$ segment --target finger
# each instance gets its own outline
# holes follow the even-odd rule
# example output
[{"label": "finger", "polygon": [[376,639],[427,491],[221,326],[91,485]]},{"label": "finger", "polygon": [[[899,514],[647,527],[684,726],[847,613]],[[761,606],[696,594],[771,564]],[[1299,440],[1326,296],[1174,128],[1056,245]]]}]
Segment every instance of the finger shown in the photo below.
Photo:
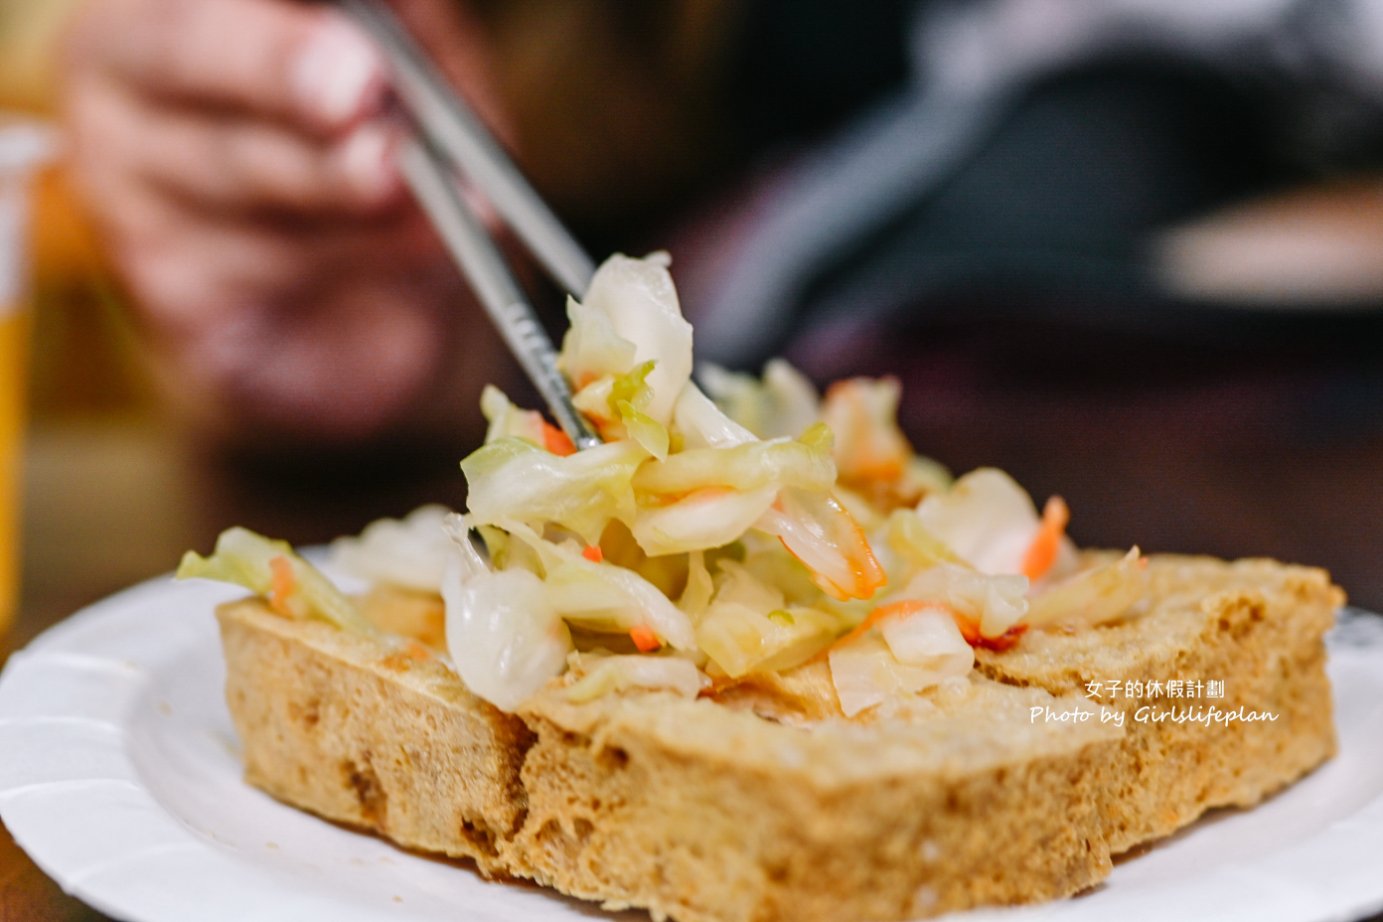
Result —
[{"label": "finger", "polygon": [[402,129],[390,122],[376,121],[355,128],[343,138],[330,141],[308,138],[274,123],[232,115],[212,115],[150,102],[108,86],[94,85],[71,108],[77,136],[73,146],[83,169],[92,172],[127,172],[199,209],[243,213],[262,211],[294,214],[300,216],[368,216],[389,209],[402,198],[402,182],[394,157]]},{"label": "finger", "polygon": [[256,408],[267,424],[293,429],[309,428],[330,437],[359,438],[404,415],[430,381],[434,381],[454,338],[454,322],[413,278],[380,273],[344,289],[325,287],[311,303],[259,314],[238,325],[204,329],[199,337],[184,342],[183,357],[217,379],[214,386],[241,407]]},{"label": "finger", "polygon": [[71,53],[92,55],[111,74],[145,93],[225,107],[275,117],[312,131],[337,132],[380,110],[385,96],[386,72],[384,59],[360,29],[341,14],[324,8],[276,0],[109,0],[92,12],[80,28]]},{"label": "finger", "polygon": [[296,311],[320,299],[321,291],[332,286],[357,286],[381,277],[398,276],[451,280],[455,276],[421,215],[411,210],[376,221],[358,223],[334,221],[316,224],[245,218],[192,217],[175,202],[149,194],[124,196],[129,203],[123,224],[107,237],[117,264],[152,330],[177,338],[262,311]]},{"label": "finger", "polygon": [[401,129],[387,122],[373,122],[359,127],[337,142],[314,143],[274,125],[235,119],[209,119],[149,112],[147,140],[132,155],[139,158],[137,171],[150,182],[200,208],[237,212],[278,212],[303,219],[332,215],[367,216],[384,211],[402,199],[403,185],[395,160]]},{"label": "finger", "polygon": [[130,248],[126,276],[141,301],[142,328],[175,374],[170,379],[178,394],[234,406],[236,415],[281,428],[345,437],[364,435],[401,416],[453,349],[464,291],[443,258],[419,238],[426,224],[414,217],[373,227],[310,235],[262,222],[199,223],[170,230],[170,222],[150,213],[148,227],[161,229]]}]

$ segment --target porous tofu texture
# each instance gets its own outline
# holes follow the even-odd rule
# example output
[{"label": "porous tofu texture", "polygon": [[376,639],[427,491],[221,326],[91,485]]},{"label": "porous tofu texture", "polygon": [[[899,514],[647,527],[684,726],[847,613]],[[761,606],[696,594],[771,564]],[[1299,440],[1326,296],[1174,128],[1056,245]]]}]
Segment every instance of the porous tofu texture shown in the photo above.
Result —
[{"label": "porous tofu texture", "polygon": [[[404,846],[472,859],[485,874],[525,877],[610,906],[638,906],[688,922],[912,918],[980,905],[1031,902],[1076,893],[1108,875],[1112,854],[1179,828],[1213,805],[1253,803],[1327,759],[1335,747],[1321,638],[1342,598],[1322,572],[1268,562],[1159,557],[1149,567],[1149,592],[1132,617],[1115,625],[1073,632],[1030,632],[1012,651],[982,652],[970,680],[931,691],[890,717],[860,724],[833,718],[819,705],[806,720],[788,721],[748,699],[690,701],[656,692],[611,696],[574,705],[557,686],[535,697],[516,715],[503,714],[469,693],[449,669],[417,648],[349,635],[322,624],[285,620],[253,600],[219,610],[228,669],[227,698],[244,747],[247,780],[288,803],[383,835]],[[1134,720],[1137,709],[1213,703],[1107,695],[1092,701],[1089,683],[1113,680],[1221,680],[1226,692],[1218,707],[1276,711],[1278,720],[1217,725]],[[420,623],[412,601],[383,597],[371,604],[390,623]],[[1048,719],[1047,714],[1083,714],[1086,719]]]}]

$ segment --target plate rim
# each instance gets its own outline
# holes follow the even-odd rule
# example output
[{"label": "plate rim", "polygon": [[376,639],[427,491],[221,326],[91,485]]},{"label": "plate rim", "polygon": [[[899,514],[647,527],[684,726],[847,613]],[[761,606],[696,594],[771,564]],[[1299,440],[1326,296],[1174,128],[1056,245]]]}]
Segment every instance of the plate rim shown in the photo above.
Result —
[{"label": "plate rim", "polygon": [[[175,583],[168,572],[121,590],[84,607],[41,633],[23,648],[14,652],[0,673],[0,734],[24,721],[46,719],[15,717],[6,710],[7,688],[22,680],[15,666],[61,651],[102,627],[105,619],[143,616],[139,610],[149,597],[175,592],[186,595],[188,602],[205,608],[203,621],[212,625],[211,609],[219,602],[243,595],[243,591],[226,585]],[[9,804],[25,793],[26,786],[8,787],[0,779],[0,816],[14,841],[40,869],[64,890],[105,915],[137,922],[159,922],[174,915],[150,915],[100,884],[101,875],[88,875],[87,880],[71,880],[62,862],[34,840],[35,826],[21,820],[16,824]],[[282,917],[284,893],[293,902],[303,896],[276,879],[284,875],[244,860],[228,849],[220,849],[190,829],[184,829],[183,847],[243,875],[250,874],[263,888],[270,901],[262,904],[276,918]],[[1331,657],[1358,655],[1383,658],[1383,615],[1347,607],[1340,609],[1337,624],[1361,633],[1362,642],[1331,646]],[[1378,878],[1375,890],[1347,904],[1332,905],[1310,918],[1322,922],[1366,918],[1383,910],[1383,876]],[[1299,849],[1330,837],[1339,825],[1365,821],[1366,828],[1376,828],[1383,840],[1383,791],[1348,818],[1336,821],[1293,847]],[[962,919],[1030,917],[1058,913],[1065,900],[1010,908],[982,908],[946,917]],[[137,777],[134,788],[154,809],[173,816],[143,780],[131,755],[128,737],[122,734],[120,751]],[[350,919],[366,920],[384,918],[373,911],[348,915]],[[188,634],[192,643],[214,642],[214,631],[209,635]],[[315,547],[311,556],[318,557],[323,549]],[[609,914],[596,914],[596,918],[615,918]]]}]

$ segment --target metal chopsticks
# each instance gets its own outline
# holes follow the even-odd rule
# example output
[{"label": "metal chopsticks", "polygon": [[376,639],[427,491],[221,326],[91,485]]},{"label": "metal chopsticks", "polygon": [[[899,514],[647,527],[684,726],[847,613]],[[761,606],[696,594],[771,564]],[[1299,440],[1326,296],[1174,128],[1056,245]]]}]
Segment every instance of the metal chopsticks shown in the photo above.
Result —
[{"label": "metal chopsticks", "polygon": [[541,394],[557,422],[580,450],[601,442],[572,402],[571,388],[556,366],[556,351],[486,227],[464,199],[457,185],[457,173],[464,175],[560,285],[575,296],[583,295],[594,273],[594,263],[528,183],[477,116],[447,85],[444,79],[390,10],[377,0],[340,0],[341,6],[373,37],[391,64],[397,92],[417,132],[406,144],[399,163],[405,179],[444,241],[504,339]]}]

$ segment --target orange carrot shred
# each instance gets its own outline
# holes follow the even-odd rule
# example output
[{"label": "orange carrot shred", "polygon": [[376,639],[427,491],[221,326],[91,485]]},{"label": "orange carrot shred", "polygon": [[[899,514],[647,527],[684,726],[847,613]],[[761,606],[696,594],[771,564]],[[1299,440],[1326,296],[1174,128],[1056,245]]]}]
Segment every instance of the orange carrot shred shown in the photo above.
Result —
[{"label": "orange carrot shred", "polygon": [[587,545],[582,552],[582,556],[589,561],[596,563],[600,563],[604,561],[603,549],[598,545]]},{"label": "orange carrot shred", "polygon": [[841,647],[853,642],[888,618],[912,615],[928,609],[942,610],[956,616],[955,611],[944,603],[933,601],[904,600],[875,607],[862,622],[835,642],[831,649]]},{"label": "orange carrot shred", "polygon": [[986,637],[977,633],[975,639],[966,638],[972,647],[980,648],[998,652],[1002,652],[1015,646],[1028,629],[1028,625],[1019,623],[1015,625],[996,637]]},{"label": "orange carrot shred", "polygon": [[[828,497],[830,507],[842,517],[841,524],[848,530],[847,543],[850,549],[845,556],[853,578],[854,586],[844,586],[810,566],[790,545],[782,535],[778,535],[779,541],[792,557],[807,567],[816,585],[833,598],[839,601],[868,598],[886,582],[887,576],[872,549],[864,532],[852,514],[832,495]],[[786,512],[778,499],[772,508],[780,512]]]},{"label": "orange carrot shred", "polygon": [[964,640],[973,648],[984,649],[1001,652],[1013,647],[1028,630],[1028,624],[1016,624],[998,636],[990,637],[982,634],[977,621],[952,610],[953,616]]},{"label": "orange carrot shred", "polygon": [[831,651],[851,643],[887,619],[915,614],[929,609],[947,613],[952,617],[965,641],[972,647],[1002,652],[1014,646],[1028,629],[1027,624],[1017,624],[995,637],[987,637],[980,633],[978,622],[945,603],[934,600],[903,600],[877,607],[858,625],[848,633],[837,640],[817,658],[823,657]]},{"label": "orange carrot shred", "polygon": [[883,433],[872,431],[867,427],[869,411],[863,392],[858,386],[849,390],[849,397],[856,411],[856,436],[862,449],[861,456],[857,458],[854,473],[861,480],[886,482],[896,480],[901,477],[904,469],[904,460],[896,450],[896,446],[886,445],[887,439]]},{"label": "orange carrot shred", "polygon": [[423,662],[432,658],[432,652],[418,641],[410,641],[404,650],[404,654],[410,659],[416,661]]},{"label": "orange carrot shred", "polygon": [[576,453],[575,445],[566,433],[544,420],[541,424],[545,449],[552,453],[561,456],[567,456]]},{"label": "orange carrot shred", "polygon": [[646,625],[637,625],[629,630],[629,634],[639,652],[647,653],[655,651],[661,647],[661,643],[653,630]]},{"label": "orange carrot shred", "polygon": [[849,416],[850,424],[848,432],[836,434],[840,444],[852,445],[853,449],[841,475],[851,480],[887,484],[899,480],[904,473],[907,457],[906,447],[899,439],[889,438],[893,434],[870,425],[870,412],[861,378],[834,382],[826,391],[826,402],[847,402],[851,411]]},{"label": "orange carrot shred", "polygon": [[270,559],[271,584],[268,599],[270,607],[278,614],[289,617],[293,614],[289,606],[289,599],[296,588],[296,581],[291,562],[287,557],[279,555]]},{"label": "orange carrot shred", "polygon": [[1022,563],[1022,573],[1031,580],[1037,580],[1047,573],[1054,564],[1060,548],[1060,544],[1069,520],[1069,509],[1061,497],[1053,496],[1046,503],[1038,530],[1026,551]]},{"label": "orange carrot shred", "polygon": [[955,611],[954,616],[955,622],[964,640],[972,647],[979,646],[982,639],[978,622]]}]

